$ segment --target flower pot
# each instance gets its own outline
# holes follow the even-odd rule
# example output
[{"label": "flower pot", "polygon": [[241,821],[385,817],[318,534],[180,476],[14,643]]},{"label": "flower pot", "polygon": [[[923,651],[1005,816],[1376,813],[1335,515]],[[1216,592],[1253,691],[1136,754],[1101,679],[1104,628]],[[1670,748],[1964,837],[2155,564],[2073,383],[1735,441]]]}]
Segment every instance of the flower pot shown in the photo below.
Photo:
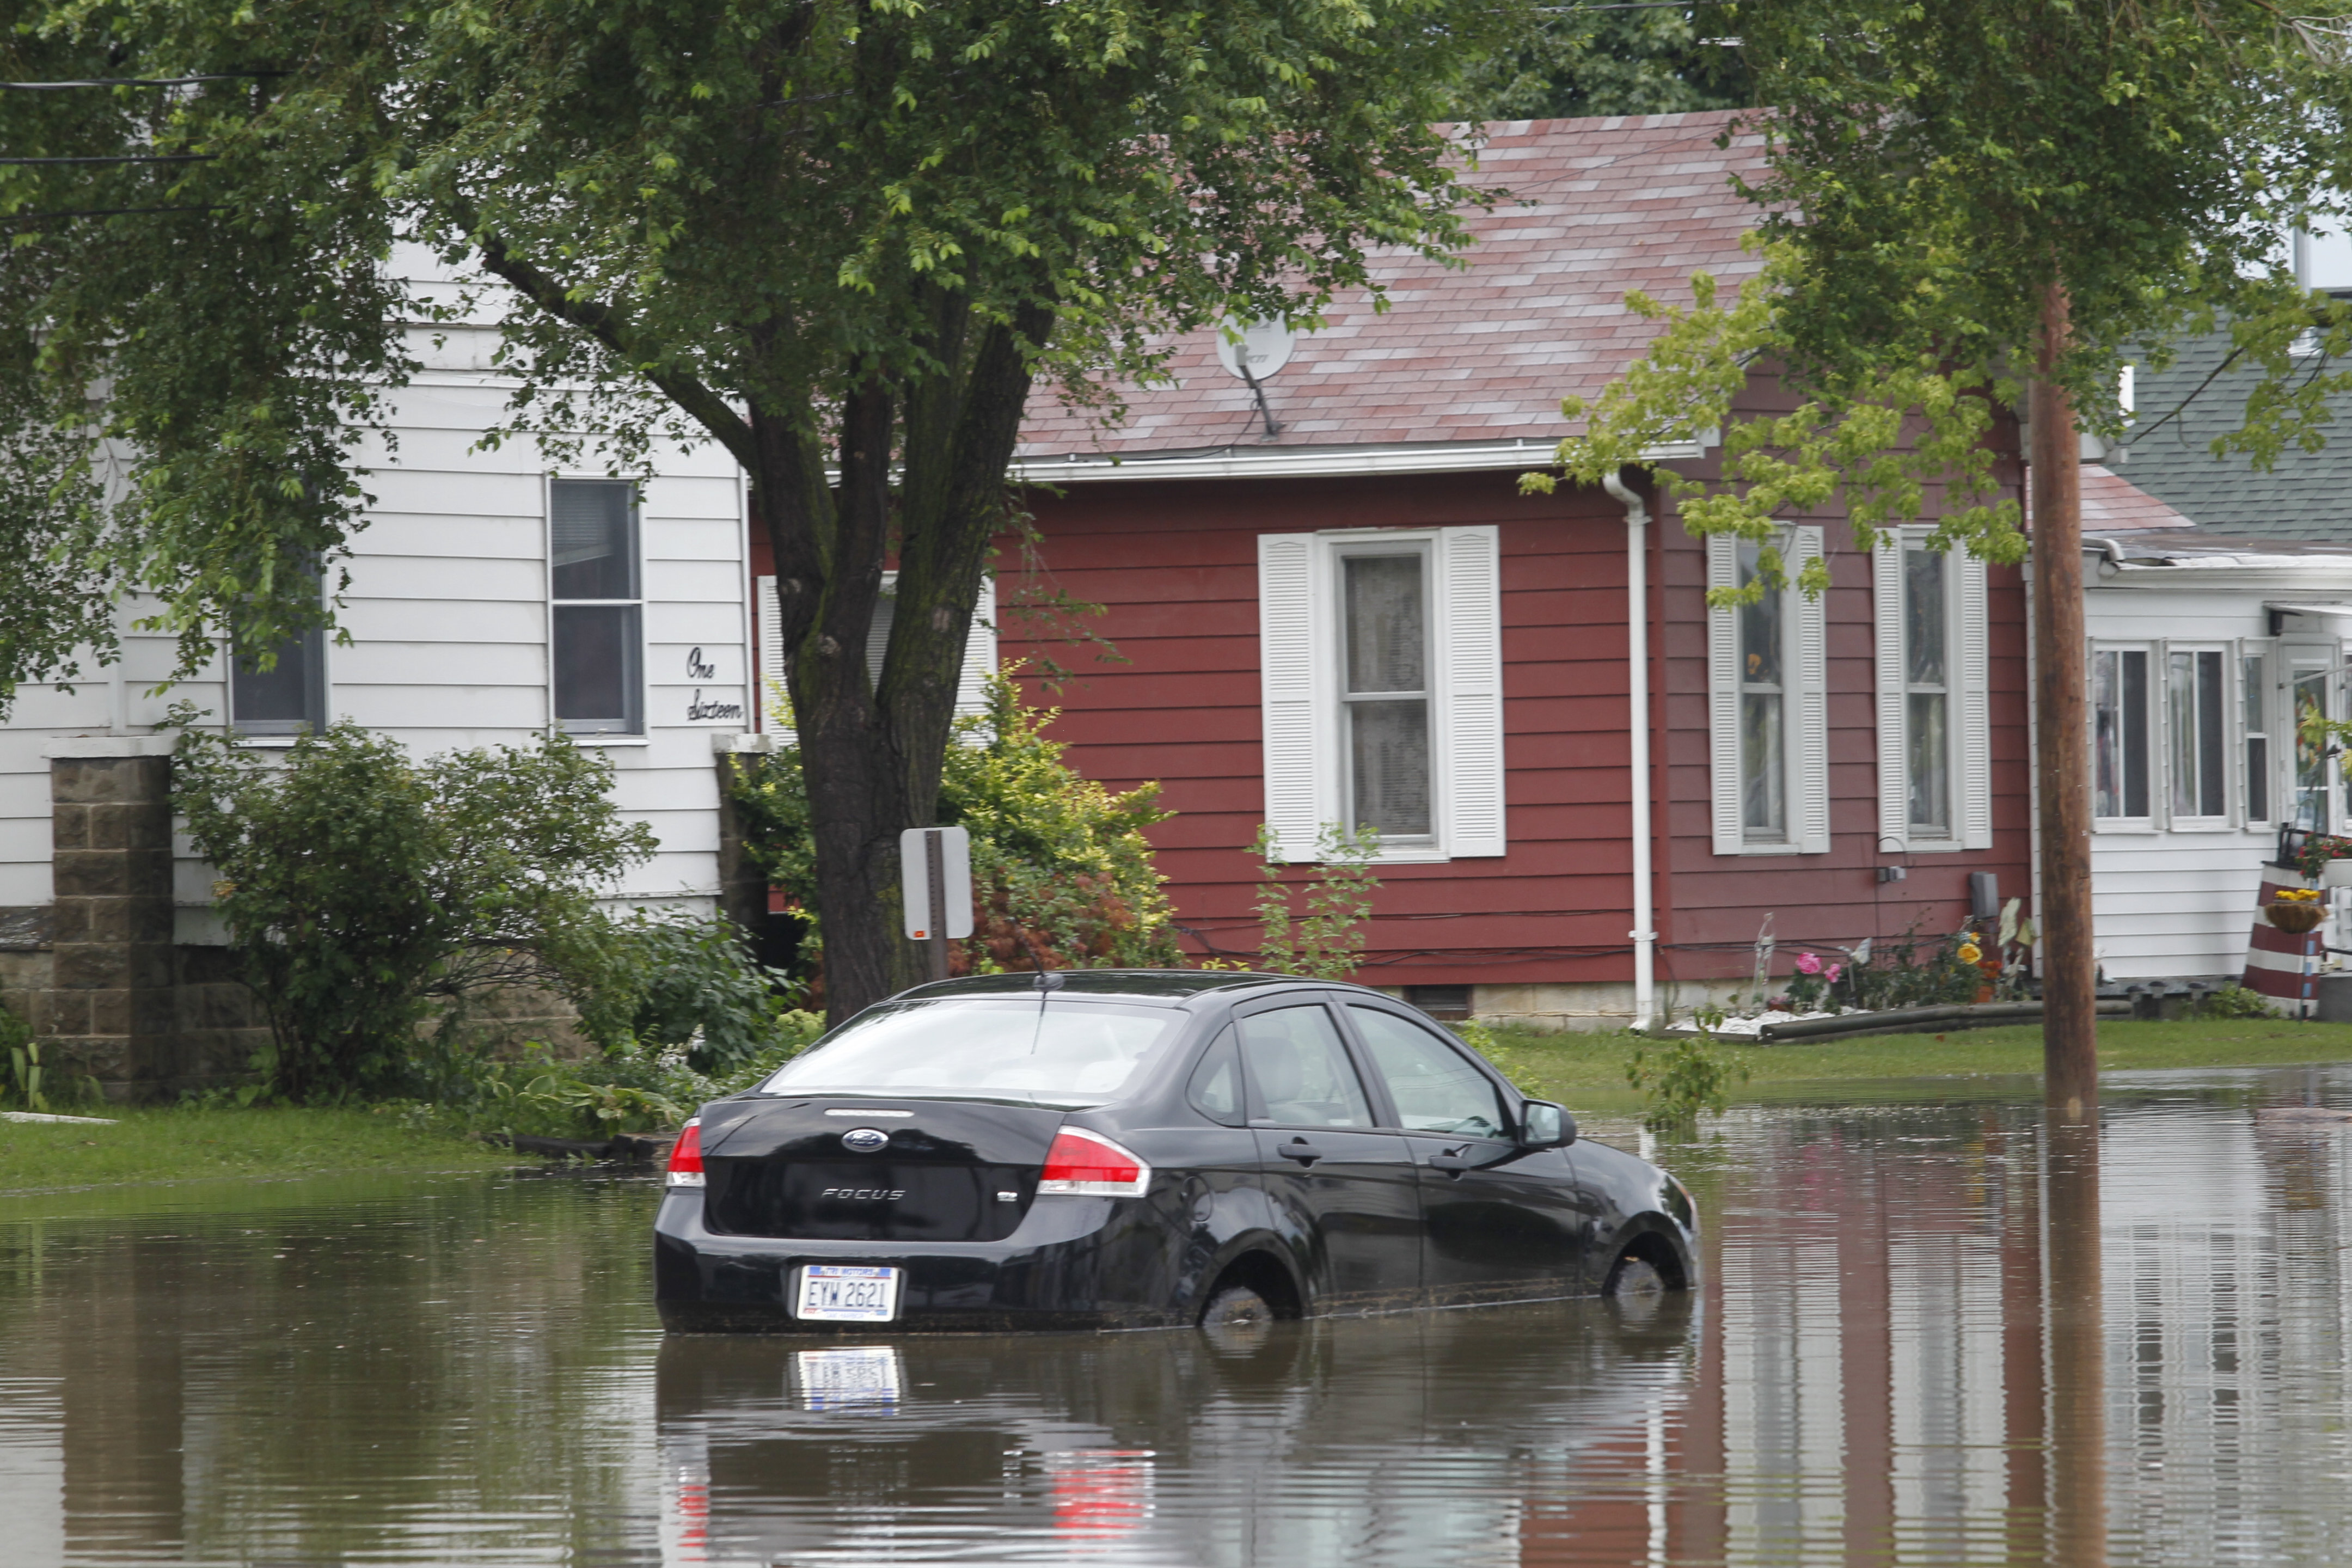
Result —
[{"label": "flower pot", "polygon": [[2319,881],[2321,886],[2330,888],[2352,888],[2352,858],[2339,858],[2325,862],[2320,868]]},{"label": "flower pot", "polygon": [[2323,904],[2313,902],[2273,902],[2267,906],[2267,917],[2275,928],[2293,934],[2305,933],[2315,929],[2324,917],[2325,910]]}]

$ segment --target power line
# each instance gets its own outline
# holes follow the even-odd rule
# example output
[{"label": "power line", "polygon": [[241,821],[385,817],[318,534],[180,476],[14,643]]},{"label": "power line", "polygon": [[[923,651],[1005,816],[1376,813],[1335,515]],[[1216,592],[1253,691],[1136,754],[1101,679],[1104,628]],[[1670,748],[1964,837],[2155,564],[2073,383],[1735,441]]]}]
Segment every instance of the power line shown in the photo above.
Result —
[{"label": "power line", "polygon": [[47,219],[68,219],[145,214],[215,212],[229,209],[224,205],[205,205],[167,206],[109,209],[89,209],[8,214],[0,214],[0,221],[12,222]]},{"label": "power line", "polygon": [[0,165],[74,165],[178,163],[215,160],[219,154],[151,154],[147,155],[111,155],[21,157],[0,157]]},{"label": "power line", "polygon": [[125,87],[146,88],[163,88],[221,81],[266,79],[282,77],[292,73],[272,70],[202,75],[167,79],[100,79],[48,82],[0,82],[0,90],[25,91],[42,91]]}]

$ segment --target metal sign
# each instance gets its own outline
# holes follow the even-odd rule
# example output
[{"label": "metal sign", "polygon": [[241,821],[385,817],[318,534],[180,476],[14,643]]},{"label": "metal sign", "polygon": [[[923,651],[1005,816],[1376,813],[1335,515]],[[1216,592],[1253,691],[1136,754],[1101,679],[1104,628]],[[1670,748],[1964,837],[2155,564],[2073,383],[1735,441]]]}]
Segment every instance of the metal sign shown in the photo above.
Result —
[{"label": "metal sign", "polygon": [[908,829],[901,834],[902,903],[907,938],[930,944],[932,978],[947,978],[947,942],[970,936],[975,927],[969,832],[961,826]]}]

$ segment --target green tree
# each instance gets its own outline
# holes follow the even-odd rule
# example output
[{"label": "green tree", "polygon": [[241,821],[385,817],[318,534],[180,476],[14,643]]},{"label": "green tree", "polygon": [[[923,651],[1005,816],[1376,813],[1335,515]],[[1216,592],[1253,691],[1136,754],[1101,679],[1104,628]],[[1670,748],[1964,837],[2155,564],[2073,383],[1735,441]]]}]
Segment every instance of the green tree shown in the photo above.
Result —
[{"label": "green tree", "polygon": [[1539,9],[1505,47],[1472,66],[1465,76],[1455,111],[1464,120],[1509,120],[1678,112],[1745,107],[1753,102],[1738,37],[1722,36],[1711,17],[1715,8],[1658,5],[1628,10],[1563,5]]},{"label": "green tree", "polygon": [[[363,0],[27,0],[0,58],[11,79],[179,79],[183,85],[0,94],[0,143],[18,156],[100,161],[0,166],[0,212],[13,240],[0,279],[0,402],[30,477],[0,498],[0,572],[52,574],[5,599],[16,678],[60,664],[61,636],[109,640],[83,582],[154,586],[193,665],[224,621],[254,647],[315,616],[295,581],[341,548],[363,499],[352,456],[416,364],[405,333],[462,310],[402,282],[384,263],[395,240],[415,241],[481,278],[519,392],[500,436],[599,430],[628,468],[663,434],[718,442],[749,472],[775,557],[786,681],[801,727],[833,1007],[856,1008],[916,974],[895,920],[897,833],[931,821],[966,629],[1006,501],[1003,477],[1033,380],[1086,392],[1097,370],[1148,371],[1157,335],[1232,315],[1309,317],[1336,289],[1360,285],[1376,246],[1448,255],[1462,243],[1463,171],[1432,121],[1508,10],[1465,0],[431,0],[389,8]],[[897,556],[896,614],[878,686],[863,657],[885,562]]]},{"label": "green tree", "polygon": [[[1651,359],[1590,410],[1590,436],[1562,448],[1569,472],[1591,479],[1633,460],[1636,435],[1727,424],[1722,480],[1682,488],[1692,529],[1765,541],[1764,586],[1780,583],[1777,512],[1843,500],[1864,543],[1885,523],[1937,510],[1949,484],[1959,502],[1940,512],[1939,541],[2006,561],[2022,554],[2016,507],[1985,497],[1990,459],[1980,440],[1999,405],[2031,405],[2032,434],[2046,1036],[2053,1102],[2080,1110],[2095,1097],[2076,425],[2117,432],[2116,372],[2121,359],[2227,320],[2241,353],[2268,373],[2232,444],[2263,460],[2290,440],[2318,441],[2328,395],[2352,385],[2344,371],[2292,368],[2289,344],[2315,329],[2330,357],[2352,352],[2352,307],[2302,291],[2288,271],[2283,238],[2295,222],[2343,216],[2352,184],[2352,86],[2340,4],[2291,20],[2259,0],[1749,0],[1723,9],[1720,26],[1741,37],[1766,142],[1766,171],[1752,184],[1768,258],[1762,277],[1727,302],[1704,279],[1688,311],[1635,300],[1667,322]],[[1758,362],[1779,364],[1808,399],[1795,412],[1730,421],[1730,396]]]},{"label": "green tree", "polygon": [[384,1090],[414,1082],[424,1025],[438,1007],[454,1026],[467,999],[492,987],[549,984],[580,1000],[611,969],[608,926],[595,909],[595,894],[654,848],[649,829],[620,819],[610,799],[611,764],[552,735],[530,750],[502,747],[414,761],[396,744],[346,722],[300,738],[284,753],[259,756],[215,733],[184,731],[175,754],[173,800],[196,847],[218,871],[214,898],[240,970],[268,1016],[275,1046],[256,1065],[267,1085],[296,1100]]},{"label": "green tree", "polygon": [[[944,761],[938,821],[964,826],[971,836],[976,909],[974,935],[965,942],[957,969],[979,973],[1008,969],[1180,965],[1173,916],[1146,829],[1174,816],[1159,805],[1156,783],[1116,794],[1067,765],[1065,746],[1043,733],[1060,711],[1028,707],[1011,672],[988,677],[985,709],[957,720],[957,741]],[[805,909],[814,908],[818,890],[804,773],[798,752],[740,759],[733,795],[745,824],[747,849],[771,882]],[[821,921],[807,945],[823,948],[830,988],[830,942]]]}]

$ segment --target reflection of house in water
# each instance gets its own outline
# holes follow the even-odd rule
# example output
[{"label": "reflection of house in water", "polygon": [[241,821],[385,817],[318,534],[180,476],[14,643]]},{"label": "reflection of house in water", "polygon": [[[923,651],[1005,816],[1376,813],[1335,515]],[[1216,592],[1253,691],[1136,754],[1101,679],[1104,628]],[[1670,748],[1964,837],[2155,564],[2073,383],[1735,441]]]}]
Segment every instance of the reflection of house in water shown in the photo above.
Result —
[{"label": "reflection of house in water", "polygon": [[[1738,1176],[1722,1184],[1697,1379],[1669,1425],[1668,1562],[2061,1562],[2051,1537],[2066,1518],[2098,1528],[2098,1499],[2071,1496],[2045,1446],[2050,1413],[2070,1390],[2103,1394],[2108,1559],[2137,1563],[2340,1561],[2352,1554],[2352,1523],[2340,1506],[2348,1414],[2342,1127],[2154,1102],[2112,1108],[2103,1152],[2104,1366],[2054,1365],[2048,1326],[2069,1238],[2043,1234],[2048,1199],[2036,1118],[2006,1109],[1748,1116],[1731,1131]],[[1643,1560],[1587,1555],[1573,1529],[1528,1542],[1527,1563]]]}]

